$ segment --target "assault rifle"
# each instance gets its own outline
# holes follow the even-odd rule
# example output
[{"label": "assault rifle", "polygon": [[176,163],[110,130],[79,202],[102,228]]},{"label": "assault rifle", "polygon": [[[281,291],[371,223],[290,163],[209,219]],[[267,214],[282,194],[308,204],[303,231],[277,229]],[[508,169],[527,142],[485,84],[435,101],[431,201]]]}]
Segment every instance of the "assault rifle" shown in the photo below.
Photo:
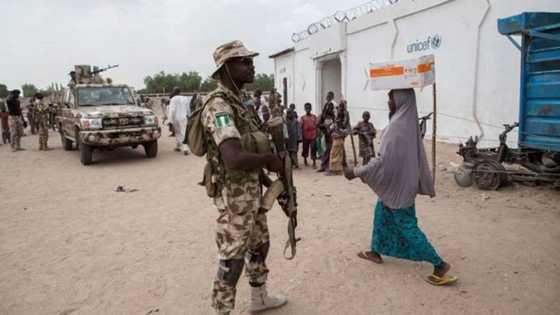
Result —
[{"label": "assault rifle", "polygon": [[[283,171],[278,174],[279,178],[283,185],[283,190],[279,195],[277,199],[279,204],[289,220],[287,229],[288,231],[288,240],[285,245],[284,250],[284,257],[289,260],[293,259],[296,254],[296,245],[300,238],[296,238],[295,234],[295,230],[297,226],[297,198],[296,189],[293,183],[292,163],[286,144],[287,128],[282,116],[278,116],[270,119],[267,123],[269,132],[273,142],[276,155],[283,161]],[[286,254],[288,249],[290,249],[290,253]]]}]

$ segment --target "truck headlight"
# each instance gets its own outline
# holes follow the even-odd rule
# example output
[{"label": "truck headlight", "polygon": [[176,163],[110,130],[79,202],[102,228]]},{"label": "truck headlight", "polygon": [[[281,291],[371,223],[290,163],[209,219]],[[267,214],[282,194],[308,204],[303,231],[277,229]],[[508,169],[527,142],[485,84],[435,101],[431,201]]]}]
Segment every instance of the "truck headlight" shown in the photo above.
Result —
[{"label": "truck headlight", "polygon": [[81,123],[82,129],[101,129],[102,127],[102,119],[100,118],[92,118],[94,119],[83,118],[82,120],[81,118]]},{"label": "truck headlight", "polygon": [[144,124],[147,125],[157,125],[158,121],[157,122],[157,117],[154,115],[149,115],[144,117]]}]

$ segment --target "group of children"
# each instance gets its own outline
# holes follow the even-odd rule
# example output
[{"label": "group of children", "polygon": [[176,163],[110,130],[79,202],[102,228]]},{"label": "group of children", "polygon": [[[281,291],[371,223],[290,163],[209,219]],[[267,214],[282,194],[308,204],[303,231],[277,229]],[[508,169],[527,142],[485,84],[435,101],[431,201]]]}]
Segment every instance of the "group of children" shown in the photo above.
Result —
[{"label": "group of children", "polygon": [[305,114],[299,118],[295,108],[295,104],[291,104],[286,114],[286,118],[288,134],[287,148],[290,153],[294,167],[299,168],[298,159],[299,143],[302,143],[302,155],[305,167],[309,165],[308,159],[311,159],[313,169],[317,168],[317,158],[321,161],[319,172],[325,171],[329,175],[337,175],[342,174],[343,167],[346,166],[345,140],[350,133],[359,137],[359,155],[362,159],[363,165],[367,164],[375,156],[374,141],[376,134],[375,126],[370,122],[371,116],[369,112],[365,111],[362,116],[363,120],[352,128],[350,124],[348,111],[344,99],[337,105],[332,101],[332,97],[330,93],[321,115],[317,116],[312,113],[312,106],[309,102],[304,105]]}]

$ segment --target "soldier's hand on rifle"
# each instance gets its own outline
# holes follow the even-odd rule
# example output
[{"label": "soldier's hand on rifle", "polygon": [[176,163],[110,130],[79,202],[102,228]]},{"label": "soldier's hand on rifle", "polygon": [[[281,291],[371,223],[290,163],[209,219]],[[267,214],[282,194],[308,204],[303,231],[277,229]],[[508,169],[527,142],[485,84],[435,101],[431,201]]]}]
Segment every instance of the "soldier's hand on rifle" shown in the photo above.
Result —
[{"label": "soldier's hand on rifle", "polygon": [[353,169],[352,168],[344,167],[344,175],[348,180],[352,180],[357,177],[356,176]]},{"label": "soldier's hand on rifle", "polygon": [[267,160],[265,165],[266,169],[272,172],[279,173],[283,172],[283,163],[281,159],[277,156],[273,154],[269,154],[271,155],[267,155]]}]

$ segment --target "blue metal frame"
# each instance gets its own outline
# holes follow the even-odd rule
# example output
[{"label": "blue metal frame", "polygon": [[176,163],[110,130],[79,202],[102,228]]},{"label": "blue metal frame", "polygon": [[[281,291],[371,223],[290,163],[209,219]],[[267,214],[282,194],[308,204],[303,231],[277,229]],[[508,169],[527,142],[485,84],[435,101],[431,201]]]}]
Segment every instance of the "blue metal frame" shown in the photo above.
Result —
[{"label": "blue metal frame", "polygon": [[522,49],[521,45],[517,43],[518,42],[514,40],[516,39],[513,39],[511,35],[507,35],[507,37],[510,41],[517,49],[521,51]]},{"label": "blue metal frame", "polygon": [[[548,151],[560,152],[560,13],[530,12],[498,20],[498,29],[501,34],[505,35],[515,46],[521,50],[521,71],[519,117],[519,138],[518,142],[520,147]],[[513,39],[510,35],[521,35],[521,46]]]}]

